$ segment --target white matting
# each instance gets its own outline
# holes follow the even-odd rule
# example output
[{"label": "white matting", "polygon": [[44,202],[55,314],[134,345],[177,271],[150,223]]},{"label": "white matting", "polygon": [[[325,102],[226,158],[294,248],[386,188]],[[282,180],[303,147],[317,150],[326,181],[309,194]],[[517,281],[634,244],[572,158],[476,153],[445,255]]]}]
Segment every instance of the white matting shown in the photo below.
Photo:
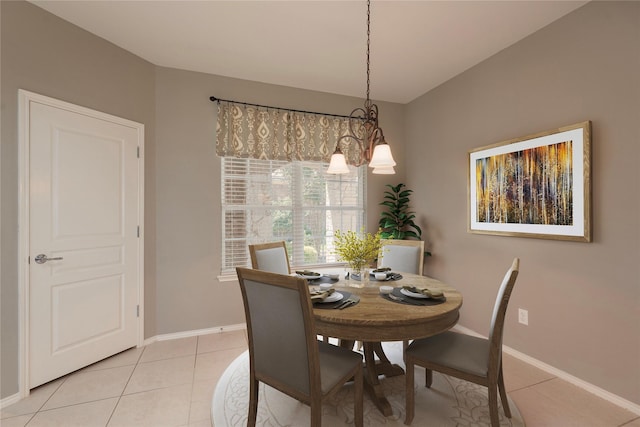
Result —
[{"label": "white matting", "polygon": [[[486,388],[434,372],[432,388],[424,388],[424,369],[416,368],[415,376],[416,386],[416,413],[412,425],[441,427],[456,426],[490,426]],[[232,362],[223,374],[218,383],[213,397],[212,408],[212,419],[214,427],[225,427],[246,426],[248,407],[249,381],[249,354],[245,352]],[[257,426],[302,426],[309,425],[310,413],[309,407],[260,382]],[[382,378],[385,393],[393,409],[393,415],[384,417],[369,398],[365,390],[364,411],[364,426],[404,426],[405,404],[405,380],[404,375],[390,378]],[[350,383],[323,405],[322,426],[346,426],[353,425],[353,390]],[[513,401],[509,399],[512,416],[511,420],[505,417],[500,406],[500,426],[524,427],[524,423],[518,410]],[[387,357],[394,363],[404,366],[402,362],[402,343],[383,343]]]}]

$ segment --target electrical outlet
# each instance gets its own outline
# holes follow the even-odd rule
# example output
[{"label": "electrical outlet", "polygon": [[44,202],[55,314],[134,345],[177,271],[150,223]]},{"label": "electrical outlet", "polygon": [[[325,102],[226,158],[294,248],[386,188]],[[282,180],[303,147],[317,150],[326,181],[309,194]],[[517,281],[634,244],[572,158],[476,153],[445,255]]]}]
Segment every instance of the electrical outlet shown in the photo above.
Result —
[{"label": "electrical outlet", "polygon": [[521,309],[518,309],[518,319],[519,323],[526,325],[528,325],[528,310],[523,309],[519,308]]}]

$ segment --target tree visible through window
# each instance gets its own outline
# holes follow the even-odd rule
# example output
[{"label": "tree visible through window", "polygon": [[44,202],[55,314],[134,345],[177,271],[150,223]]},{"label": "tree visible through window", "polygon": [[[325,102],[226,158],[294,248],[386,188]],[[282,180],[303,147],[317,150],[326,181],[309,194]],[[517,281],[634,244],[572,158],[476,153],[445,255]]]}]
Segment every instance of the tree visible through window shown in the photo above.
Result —
[{"label": "tree visible through window", "polygon": [[351,173],[343,175],[328,175],[324,172],[327,165],[319,162],[292,162],[223,157],[222,162],[222,208],[223,227],[222,274],[235,274],[236,266],[250,266],[248,244],[285,240],[291,265],[297,267],[337,262],[332,247],[333,230],[361,230],[364,224],[364,204],[365,174],[362,168],[353,168]]}]

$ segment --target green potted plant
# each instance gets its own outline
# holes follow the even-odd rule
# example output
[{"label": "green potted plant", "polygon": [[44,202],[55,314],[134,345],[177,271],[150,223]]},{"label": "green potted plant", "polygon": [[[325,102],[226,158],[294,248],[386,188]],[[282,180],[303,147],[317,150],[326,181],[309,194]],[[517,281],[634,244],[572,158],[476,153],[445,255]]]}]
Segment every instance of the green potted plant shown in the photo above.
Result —
[{"label": "green potted plant", "polygon": [[[385,206],[389,209],[382,212],[379,222],[379,227],[381,230],[381,237],[385,239],[411,240],[410,239],[422,240],[422,229],[413,221],[416,217],[415,212],[409,210],[410,195],[414,192],[409,189],[405,189],[405,184],[401,183],[395,186],[389,184],[385,185],[391,190],[385,190],[384,201],[379,204]],[[424,255],[431,255],[428,251]]]}]

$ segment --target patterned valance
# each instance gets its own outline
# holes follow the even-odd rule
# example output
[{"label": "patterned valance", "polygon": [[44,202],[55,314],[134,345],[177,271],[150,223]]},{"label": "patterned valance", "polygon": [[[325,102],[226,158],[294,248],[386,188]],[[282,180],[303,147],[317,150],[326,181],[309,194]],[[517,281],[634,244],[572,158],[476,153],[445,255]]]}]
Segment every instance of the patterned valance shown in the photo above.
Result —
[{"label": "patterned valance", "polygon": [[[288,161],[319,161],[328,163],[335,149],[338,138],[348,133],[350,119],[354,129],[362,135],[364,128],[359,120],[314,113],[308,113],[272,108],[266,108],[230,102],[218,102],[216,152],[218,156]],[[341,148],[349,164],[357,164],[361,154],[358,144],[347,138],[341,144]]]}]

